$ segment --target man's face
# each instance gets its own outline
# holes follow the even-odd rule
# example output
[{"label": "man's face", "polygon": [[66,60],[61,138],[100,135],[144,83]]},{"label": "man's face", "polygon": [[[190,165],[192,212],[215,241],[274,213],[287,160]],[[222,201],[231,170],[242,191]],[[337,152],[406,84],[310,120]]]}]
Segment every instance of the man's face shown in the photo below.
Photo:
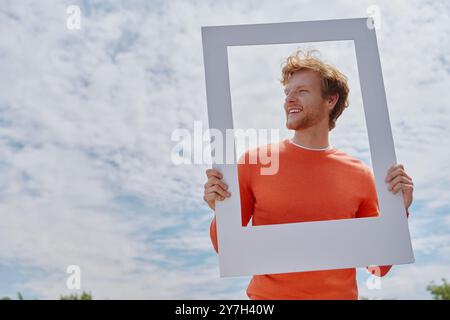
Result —
[{"label": "man's face", "polygon": [[285,91],[286,97],[284,107],[287,119],[286,124],[287,128],[293,130],[299,130],[309,128],[325,121],[328,124],[329,111],[326,102],[321,93],[321,78],[317,73],[311,70],[302,70],[294,73],[285,87]]}]

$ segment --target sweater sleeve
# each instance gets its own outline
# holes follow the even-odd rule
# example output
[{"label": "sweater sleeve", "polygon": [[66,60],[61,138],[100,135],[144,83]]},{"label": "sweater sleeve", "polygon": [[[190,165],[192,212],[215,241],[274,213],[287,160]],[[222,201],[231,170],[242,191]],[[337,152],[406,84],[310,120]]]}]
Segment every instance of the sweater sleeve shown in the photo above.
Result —
[{"label": "sweater sleeve", "polygon": [[362,194],[362,199],[355,216],[357,218],[371,217],[375,217],[379,215],[379,210],[378,199],[376,190],[375,179],[373,174],[371,170],[367,167],[364,172],[362,186],[361,184]]},{"label": "sweater sleeve", "polygon": [[[392,265],[386,265],[384,266],[376,266],[366,267],[366,268],[370,273],[379,277],[383,277],[384,276],[389,272],[392,267]],[[409,218],[409,212],[407,208],[406,211],[407,218]]]},{"label": "sweater sleeve", "polygon": [[[238,162],[238,176],[240,196],[242,221],[242,226],[247,226],[253,214],[254,206],[254,196],[251,187],[250,180],[251,172],[250,174],[251,165],[248,160],[248,152],[242,155],[242,156]],[[211,241],[215,251],[218,253],[218,246],[217,227],[215,214],[210,225],[210,235]],[[227,202],[227,199],[223,200]],[[230,196],[233,197],[233,194]]]},{"label": "sweater sleeve", "polygon": [[[375,179],[373,174],[370,169],[366,171],[367,175],[366,185],[367,191],[367,196],[363,200],[356,214],[356,218],[367,217],[375,217],[379,215],[379,208],[377,195],[376,190]],[[381,277],[385,276],[389,272],[393,265],[385,265],[383,266],[377,266],[365,267],[371,274]],[[406,214],[409,218],[409,212],[406,208]]]}]

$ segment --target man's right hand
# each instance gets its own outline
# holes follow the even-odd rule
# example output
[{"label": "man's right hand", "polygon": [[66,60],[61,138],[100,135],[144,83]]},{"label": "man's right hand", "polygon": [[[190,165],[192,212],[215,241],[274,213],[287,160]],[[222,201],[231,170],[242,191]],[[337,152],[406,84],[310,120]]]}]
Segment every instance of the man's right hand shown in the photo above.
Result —
[{"label": "man's right hand", "polygon": [[215,201],[217,200],[222,201],[226,198],[230,197],[232,195],[227,191],[228,187],[222,180],[223,176],[220,172],[214,169],[207,169],[206,171],[207,181],[204,186],[204,200],[212,210],[215,210]]}]

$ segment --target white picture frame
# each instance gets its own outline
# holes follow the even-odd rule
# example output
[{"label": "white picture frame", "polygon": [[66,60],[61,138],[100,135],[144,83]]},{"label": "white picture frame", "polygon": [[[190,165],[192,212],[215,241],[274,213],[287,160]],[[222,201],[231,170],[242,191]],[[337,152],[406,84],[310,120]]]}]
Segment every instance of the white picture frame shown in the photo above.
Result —
[{"label": "white picture frame", "polygon": [[[350,40],[354,41],[360,82],[379,206],[381,212],[379,217],[242,227],[237,164],[216,163],[212,154],[213,167],[223,173],[223,179],[233,196],[224,200],[216,202],[216,215],[220,273],[221,277],[295,272],[360,267],[375,265],[392,265],[414,263],[414,257],[406,214],[401,193],[393,194],[388,191],[384,179],[389,168],[396,163],[396,158],[375,31],[369,17],[360,18],[314,21],[202,27],[202,35],[209,127],[220,130],[225,138],[227,129],[233,129],[233,124],[227,46],[241,46]],[[235,149],[234,139],[228,139],[224,145]]]}]

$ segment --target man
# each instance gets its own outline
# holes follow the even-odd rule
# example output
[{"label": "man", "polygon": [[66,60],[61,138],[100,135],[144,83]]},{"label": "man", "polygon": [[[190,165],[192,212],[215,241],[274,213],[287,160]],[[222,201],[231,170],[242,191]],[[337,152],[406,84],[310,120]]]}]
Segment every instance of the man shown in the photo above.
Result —
[{"label": "man", "polygon": [[[349,90],[346,77],[334,67],[316,58],[309,52],[305,54],[299,51],[294,55],[288,57],[283,66],[281,82],[284,86],[286,97],[284,105],[287,128],[295,131],[293,138],[267,145],[268,151],[276,147],[279,153],[279,171],[273,175],[260,175],[261,163],[249,164],[249,150],[242,156],[238,164],[238,172],[243,226],[247,226],[251,217],[253,225],[259,225],[367,217],[376,217],[379,213],[374,177],[370,168],[360,161],[329,145],[329,132],[335,127],[337,119],[348,105],[348,96]],[[357,299],[356,268],[345,269],[277,274],[254,275],[246,292],[250,299]],[[388,169],[385,182],[392,193],[402,192],[407,215],[413,196],[413,182],[400,163]],[[215,201],[221,201],[231,196],[220,172],[210,169],[206,171],[207,179],[204,198],[211,210],[215,210]],[[214,249],[218,252],[215,216],[211,222],[210,233]],[[367,268],[373,273],[379,276],[384,276],[392,266]]]}]

